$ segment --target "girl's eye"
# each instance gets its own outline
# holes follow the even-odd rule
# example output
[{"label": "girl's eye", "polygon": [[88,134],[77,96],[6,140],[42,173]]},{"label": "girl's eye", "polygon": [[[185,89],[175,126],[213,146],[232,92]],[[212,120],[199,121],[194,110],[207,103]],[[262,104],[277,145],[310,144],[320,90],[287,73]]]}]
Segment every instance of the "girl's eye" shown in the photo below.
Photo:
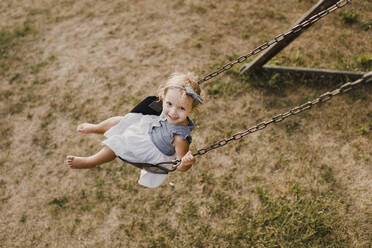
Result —
[{"label": "girl's eye", "polygon": [[168,107],[169,106],[172,106],[172,103],[171,102],[167,102]]},{"label": "girl's eye", "polygon": [[183,112],[185,109],[184,107],[180,107],[180,108]]}]

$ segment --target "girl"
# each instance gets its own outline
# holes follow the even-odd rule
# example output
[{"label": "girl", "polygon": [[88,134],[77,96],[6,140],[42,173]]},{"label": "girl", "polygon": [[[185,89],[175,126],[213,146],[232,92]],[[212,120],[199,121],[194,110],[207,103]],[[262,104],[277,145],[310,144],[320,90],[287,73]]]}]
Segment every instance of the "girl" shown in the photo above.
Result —
[{"label": "girl", "polygon": [[[66,162],[69,167],[75,169],[92,168],[96,166],[113,160],[118,156],[128,161],[132,162],[156,164],[160,162],[172,160],[176,154],[177,159],[181,159],[181,163],[178,168],[179,171],[187,171],[195,161],[195,159],[189,150],[189,146],[192,140],[190,133],[194,126],[193,122],[189,118],[194,109],[202,102],[200,95],[200,87],[191,74],[182,74],[176,73],[171,76],[164,86],[159,89],[159,97],[163,104],[163,109],[160,116],[152,115],[143,115],[139,113],[130,113],[122,117],[120,116],[112,117],[98,124],[83,123],[77,127],[77,131],[81,133],[96,133],[103,134],[107,139],[103,141],[104,147],[97,153],[88,157],[67,156]],[[153,188],[158,186],[163,182],[167,175],[165,174],[155,174],[142,169],[138,184]]]}]

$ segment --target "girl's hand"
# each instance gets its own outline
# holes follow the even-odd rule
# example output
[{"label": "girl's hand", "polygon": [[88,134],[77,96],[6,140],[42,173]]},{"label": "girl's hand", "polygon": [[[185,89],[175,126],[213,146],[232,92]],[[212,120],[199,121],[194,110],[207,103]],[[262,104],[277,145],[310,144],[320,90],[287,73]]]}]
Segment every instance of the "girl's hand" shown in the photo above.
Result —
[{"label": "girl's hand", "polygon": [[192,155],[191,151],[189,151],[183,156],[181,160],[181,164],[178,166],[177,170],[184,172],[190,169],[192,165],[196,160],[194,156]]}]

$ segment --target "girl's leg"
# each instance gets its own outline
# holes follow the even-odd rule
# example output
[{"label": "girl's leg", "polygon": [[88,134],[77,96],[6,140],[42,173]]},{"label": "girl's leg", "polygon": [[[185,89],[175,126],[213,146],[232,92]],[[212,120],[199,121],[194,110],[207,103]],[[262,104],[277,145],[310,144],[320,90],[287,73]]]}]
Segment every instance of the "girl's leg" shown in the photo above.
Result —
[{"label": "girl's leg", "polygon": [[115,153],[108,147],[104,146],[99,152],[91,156],[87,157],[85,157],[67,156],[66,160],[66,164],[71,168],[76,169],[93,168],[97,165],[99,165],[114,160],[116,157]]},{"label": "girl's leg", "polygon": [[120,121],[123,117],[121,116],[115,116],[103,121],[98,124],[85,123],[81,124],[77,127],[77,131],[81,133],[93,133],[102,134],[104,133],[112,127],[119,123]]}]

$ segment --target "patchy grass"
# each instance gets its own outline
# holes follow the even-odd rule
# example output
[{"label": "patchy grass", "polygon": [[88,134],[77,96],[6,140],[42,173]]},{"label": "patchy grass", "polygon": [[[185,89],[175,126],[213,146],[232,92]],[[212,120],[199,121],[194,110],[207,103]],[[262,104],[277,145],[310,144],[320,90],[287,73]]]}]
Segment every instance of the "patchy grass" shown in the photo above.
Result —
[{"label": "patchy grass", "polygon": [[17,27],[13,28],[3,28],[0,32],[0,75],[3,75],[8,69],[9,71],[10,61],[18,61],[22,60],[21,56],[17,52],[17,47],[19,47],[24,37],[32,33],[33,33],[33,29],[29,21],[25,21],[22,26]]},{"label": "patchy grass", "polygon": [[298,196],[297,194],[290,194],[280,197],[274,197],[268,194],[264,189],[257,187],[256,192],[259,198],[260,206],[254,214],[247,206],[243,210],[238,216],[234,216],[237,224],[232,232],[228,232],[223,236],[230,237],[232,245],[239,246],[262,244],[265,247],[314,247],[318,246],[322,247],[335,246],[350,246],[350,241],[347,236],[339,236],[338,232],[344,228],[338,221],[339,217],[337,213],[337,205],[331,202],[332,196],[328,196],[326,199],[316,194],[309,197]]},{"label": "patchy grass", "polygon": [[199,14],[204,14],[208,11],[207,10],[202,4],[191,3],[190,5],[190,9],[193,11],[194,11]]},{"label": "patchy grass", "polygon": [[360,55],[357,59],[357,61],[358,65],[366,71],[371,71],[372,69],[372,54],[364,54]]},{"label": "patchy grass", "polygon": [[[342,217],[339,212],[345,210],[335,196],[329,193],[314,192],[308,196],[301,195],[301,186],[297,183],[291,191],[284,195],[274,197],[263,188],[256,187],[251,198],[258,198],[257,204],[254,208],[251,200],[235,198],[220,191],[216,191],[209,196],[204,195],[199,199],[201,203],[191,199],[185,202],[176,216],[177,224],[169,221],[174,214],[170,213],[164,216],[158,216],[159,222],[156,226],[152,225],[148,219],[131,216],[128,224],[122,224],[120,228],[126,236],[135,238],[145,246],[164,247],[205,247],[212,243],[217,247],[224,247],[228,246],[237,247],[255,246],[259,244],[265,247],[283,246],[288,247],[326,247],[330,246],[343,247],[351,245],[350,237],[344,234],[345,226],[339,221]],[[163,199],[166,206],[171,202],[170,209],[176,206],[171,195],[164,196],[158,193],[158,198],[155,202],[150,213],[157,213],[162,207],[158,205],[159,199]],[[133,233],[140,233],[134,237]],[[205,209],[205,214],[200,209]],[[216,223],[216,226],[211,223]]]},{"label": "patchy grass", "polygon": [[[371,192],[369,167],[372,160],[372,131],[371,87],[366,85],[318,105],[307,111],[197,158],[195,166],[186,173],[172,173],[158,189],[145,189],[137,184],[139,169],[117,160],[90,170],[69,170],[64,164],[65,155],[89,156],[101,149],[102,136],[76,134],[76,126],[82,122],[99,122],[109,117],[125,113],[147,95],[153,95],[159,85],[174,71],[194,71],[201,76],[217,69],[284,31],[317,1],[267,1],[161,1],[147,0],[128,3],[100,1],[32,1],[20,0],[0,3],[0,19],[2,24],[0,34],[0,174],[0,246],[11,247],[191,247],[368,247],[371,242],[369,217]],[[250,75],[240,75],[238,65],[202,85],[204,105],[191,116],[196,126],[191,147],[193,151],[275,116],[333,89],[350,80],[343,77],[325,77],[317,75],[260,72]],[[370,27],[368,1],[353,1],[347,11],[343,9],[331,14],[310,28],[272,60],[270,64],[361,71],[371,70],[369,33]]]},{"label": "patchy grass", "polygon": [[367,21],[360,24],[361,29],[365,31],[371,30],[372,28],[372,20],[368,21]]},{"label": "patchy grass", "polygon": [[6,56],[14,47],[19,41],[22,38],[31,33],[32,29],[29,23],[28,21],[24,22],[22,26],[14,28],[15,29],[5,30],[1,30],[0,33],[0,58],[6,58]]},{"label": "patchy grass", "polygon": [[358,21],[357,20],[358,15],[355,13],[349,10],[344,10],[340,12],[340,16],[342,20],[343,23],[346,24],[352,24]]}]

